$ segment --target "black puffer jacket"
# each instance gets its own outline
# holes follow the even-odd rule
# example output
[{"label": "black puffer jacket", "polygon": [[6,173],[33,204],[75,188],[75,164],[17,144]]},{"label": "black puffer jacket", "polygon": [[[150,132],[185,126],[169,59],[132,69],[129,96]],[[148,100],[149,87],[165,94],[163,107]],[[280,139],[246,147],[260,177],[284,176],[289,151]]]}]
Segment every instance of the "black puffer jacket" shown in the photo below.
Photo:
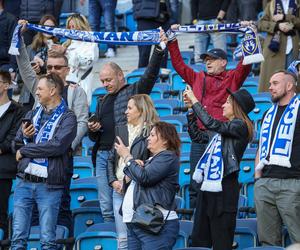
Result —
[{"label": "black puffer jacket", "polygon": [[[147,138],[142,135],[138,136],[140,137],[135,138],[132,144],[130,149],[130,153],[133,157],[134,159],[138,159],[143,161],[144,163],[150,156],[150,152],[147,148]],[[115,149],[114,148],[113,154],[109,157],[108,162],[108,180],[110,185],[115,181],[117,180],[116,173],[116,165],[118,164],[119,158],[119,157]],[[122,128],[127,129],[126,125]]]},{"label": "black puffer jacket", "polygon": [[175,152],[166,150],[159,153],[152,158],[145,162],[144,167],[140,167],[133,159],[129,161],[124,169],[124,173],[131,179],[135,181],[136,183],[134,190],[134,195],[133,199],[134,203],[134,211],[139,205],[147,203],[155,205],[156,204],[161,205],[164,209],[171,210],[176,210],[175,195],[178,188],[179,157],[176,156]]},{"label": "black puffer jacket", "polygon": [[20,126],[22,117],[23,117],[23,112],[22,107],[18,104],[16,102],[12,101],[9,107],[6,111],[0,118],[0,149],[2,153],[0,155],[0,179],[9,178],[15,178],[17,170],[17,163],[15,159],[15,155],[12,151],[11,146],[13,141]]},{"label": "black puffer jacket", "polygon": [[[246,124],[240,119],[234,119],[230,121],[226,122],[222,122],[211,117],[199,102],[198,102],[193,105],[193,109],[198,118],[199,118],[207,129],[221,134],[222,138],[222,153],[224,165],[224,177],[232,173],[240,170],[239,164],[249,141],[248,140],[248,130]],[[197,131],[193,132],[197,134]]]},{"label": "black puffer jacket", "polygon": [[[170,15],[171,11],[170,10],[169,0],[166,0],[165,3],[161,3],[160,0],[134,0],[132,1],[133,5],[133,10],[134,18],[137,19],[150,19],[155,20],[153,19],[158,19],[163,12],[168,15]],[[166,17],[167,18],[170,16]]]}]

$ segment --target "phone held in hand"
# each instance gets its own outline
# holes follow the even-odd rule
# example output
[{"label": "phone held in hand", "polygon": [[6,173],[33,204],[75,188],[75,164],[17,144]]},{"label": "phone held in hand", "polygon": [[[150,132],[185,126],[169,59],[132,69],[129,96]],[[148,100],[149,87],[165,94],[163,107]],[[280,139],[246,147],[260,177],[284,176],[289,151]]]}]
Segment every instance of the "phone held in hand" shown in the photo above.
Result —
[{"label": "phone held in hand", "polygon": [[27,118],[23,118],[22,121],[22,123],[26,126],[24,127],[29,127],[32,123],[31,119]]},{"label": "phone held in hand", "polygon": [[37,63],[35,61],[31,61],[30,63],[32,67],[36,66]]},{"label": "phone held in hand", "polygon": [[88,122],[99,122],[99,121],[94,113],[90,118],[89,116]]}]

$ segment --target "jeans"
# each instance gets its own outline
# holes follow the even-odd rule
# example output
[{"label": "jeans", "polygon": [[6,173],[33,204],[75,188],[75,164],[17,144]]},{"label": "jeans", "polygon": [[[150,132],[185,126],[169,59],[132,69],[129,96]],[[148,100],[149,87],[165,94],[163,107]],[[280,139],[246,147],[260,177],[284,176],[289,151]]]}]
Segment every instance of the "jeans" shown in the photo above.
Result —
[{"label": "jeans", "polygon": [[[92,31],[100,31],[101,16],[103,15],[103,16],[105,31],[110,32],[115,31],[115,11],[117,3],[117,0],[108,0],[110,1],[104,0],[89,0],[89,21]],[[109,48],[113,48],[116,46],[108,45]]]},{"label": "jeans", "polygon": [[121,250],[126,250],[127,248],[127,228],[125,223],[123,223],[123,217],[119,214],[120,208],[122,204],[124,196],[123,195],[118,193],[114,190],[113,193],[113,204],[115,220],[116,225],[116,229],[118,237],[118,249]]},{"label": "jeans", "polygon": [[32,211],[33,205],[36,203],[38,207],[40,226],[40,240],[42,249],[57,249],[56,241],[56,225],[63,189],[49,189],[46,183],[34,183],[20,179],[17,179],[17,183],[14,194],[13,230],[11,249],[14,250],[26,249],[27,245],[27,241],[30,231]]},{"label": "jeans", "polygon": [[173,246],[175,245],[177,236],[179,232],[179,223],[177,219],[173,220],[167,220],[163,227],[161,231],[158,235],[151,234],[146,232],[142,229],[138,228],[138,227],[131,224],[132,223],[127,223],[128,233],[128,249],[133,250],[172,250]]},{"label": "jeans", "polygon": [[100,202],[100,207],[104,221],[105,222],[109,222],[114,221],[113,204],[112,193],[112,189],[109,184],[108,181],[107,166],[107,162],[109,157],[112,153],[112,151],[98,151],[97,155],[96,164],[96,175],[98,183],[98,198]]},{"label": "jeans", "polygon": [[[224,50],[226,53],[226,34],[217,32],[218,33],[206,33],[196,34],[195,37],[195,50],[194,52],[195,62],[199,62],[200,60],[200,55],[206,52],[208,48],[210,39],[212,40],[213,46],[214,48],[218,48]],[[197,24],[201,25],[206,24],[212,24],[216,22],[216,19],[212,19],[208,20],[199,20]]]},{"label": "jeans", "polygon": [[180,23],[179,20],[179,0],[170,0],[171,16],[170,20],[170,24],[175,24]]}]

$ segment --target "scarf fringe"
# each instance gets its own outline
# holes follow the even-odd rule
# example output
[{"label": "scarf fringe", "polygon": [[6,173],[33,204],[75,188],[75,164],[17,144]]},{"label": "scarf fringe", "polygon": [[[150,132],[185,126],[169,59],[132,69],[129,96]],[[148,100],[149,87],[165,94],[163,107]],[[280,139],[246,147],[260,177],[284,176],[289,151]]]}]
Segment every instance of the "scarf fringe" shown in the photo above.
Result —
[{"label": "scarf fringe", "polygon": [[257,54],[255,55],[249,55],[244,57],[243,61],[243,65],[253,64],[254,63],[263,62],[264,60],[264,58],[262,54]]},{"label": "scarf fringe", "polygon": [[195,169],[194,173],[192,177],[192,179],[196,181],[197,183],[201,183],[203,180],[203,171],[200,169]]},{"label": "scarf fringe", "polygon": [[218,182],[205,180],[202,184],[201,189],[202,191],[217,192],[221,192],[222,190],[222,182]]}]

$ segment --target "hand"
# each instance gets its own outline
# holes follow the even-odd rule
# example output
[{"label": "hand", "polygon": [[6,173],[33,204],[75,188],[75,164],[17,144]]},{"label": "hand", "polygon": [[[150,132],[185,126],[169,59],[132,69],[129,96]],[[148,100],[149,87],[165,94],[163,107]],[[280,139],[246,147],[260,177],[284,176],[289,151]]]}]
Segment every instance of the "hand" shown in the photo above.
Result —
[{"label": "hand", "polygon": [[166,44],[164,45],[167,45],[168,41],[168,39],[163,29],[161,27],[159,28],[160,30],[160,41]]},{"label": "hand", "polygon": [[43,67],[45,63],[39,56],[34,56],[33,61],[37,63],[40,67]]},{"label": "hand", "polygon": [[284,32],[285,33],[293,29],[293,25],[287,22],[282,22],[284,23],[279,23],[279,27],[278,25],[280,31]]},{"label": "hand", "polygon": [[183,95],[185,102],[195,104],[197,101],[198,103],[198,99],[195,96],[192,90],[190,89],[186,89],[183,94]]},{"label": "hand", "polygon": [[35,129],[33,125],[34,124],[30,124],[28,127],[27,124],[22,123],[24,124],[22,124],[22,129],[23,135],[27,138],[31,138],[33,137],[35,133]]},{"label": "hand", "polygon": [[124,144],[122,141],[122,140],[118,135],[116,138],[118,142],[115,142],[114,146],[116,150],[119,155],[120,156],[124,159],[128,156],[130,155],[130,151],[129,150]]},{"label": "hand", "polygon": [[18,22],[19,25],[22,25],[21,31],[22,35],[27,29],[26,26],[28,23],[28,21],[23,19],[20,19]]},{"label": "hand", "polygon": [[175,31],[179,31],[178,30],[180,26],[180,24],[175,24],[171,25],[171,30]]},{"label": "hand", "polygon": [[91,132],[96,132],[100,130],[101,126],[100,122],[88,122],[88,126],[89,130],[93,131]]},{"label": "hand", "polygon": [[85,4],[85,0],[81,0],[79,1],[81,6],[83,6]]},{"label": "hand", "polygon": [[144,162],[142,160],[136,159],[135,161],[140,167],[144,167]]},{"label": "hand", "polygon": [[22,158],[23,157],[21,153],[20,154],[20,150],[17,150],[16,155],[16,161],[20,161]]},{"label": "hand", "polygon": [[40,65],[37,63],[33,66],[32,65],[32,69],[36,72],[34,73],[39,74],[41,71]]},{"label": "hand", "polygon": [[49,50],[48,51],[48,56],[52,57],[51,56],[51,55],[59,53],[60,54],[65,54],[67,48],[65,46],[58,44],[53,44]]},{"label": "hand", "polygon": [[114,181],[112,184],[113,189],[117,192],[121,194],[122,192],[123,182],[121,181]]},{"label": "hand", "polygon": [[14,81],[16,77],[16,72],[10,72],[12,82],[13,81]]},{"label": "hand", "polygon": [[273,16],[272,19],[275,23],[276,22],[283,20],[284,16],[283,14],[277,14]]}]

